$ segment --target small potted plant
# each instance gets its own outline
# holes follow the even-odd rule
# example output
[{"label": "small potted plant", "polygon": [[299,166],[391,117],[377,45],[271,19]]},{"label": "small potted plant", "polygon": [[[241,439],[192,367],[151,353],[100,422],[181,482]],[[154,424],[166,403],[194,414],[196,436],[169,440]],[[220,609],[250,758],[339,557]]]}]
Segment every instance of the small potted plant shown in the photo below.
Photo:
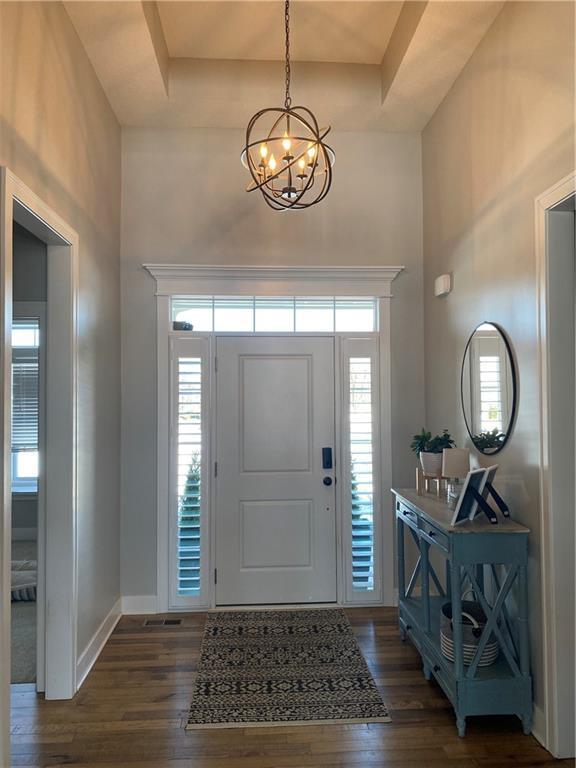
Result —
[{"label": "small potted plant", "polygon": [[492,429],[494,430],[482,432],[472,437],[473,442],[476,448],[483,453],[493,453],[498,451],[503,445],[507,435],[496,428]]},{"label": "small potted plant", "polygon": [[421,433],[414,435],[411,445],[412,451],[419,457],[421,465],[425,475],[432,476],[441,476],[442,470],[442,453],[445,448],[452,448],[456,445],[449,432],[445,428],[441,435],[432,436],[431,432],[426,431],[423,427]]}]

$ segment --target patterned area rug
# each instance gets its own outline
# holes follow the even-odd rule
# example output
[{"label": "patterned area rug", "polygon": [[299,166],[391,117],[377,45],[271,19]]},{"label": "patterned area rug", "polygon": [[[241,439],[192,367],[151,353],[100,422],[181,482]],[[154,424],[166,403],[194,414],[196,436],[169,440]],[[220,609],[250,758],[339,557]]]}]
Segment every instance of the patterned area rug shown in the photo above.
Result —
[{"label": "patterned area rug", "polygon": [[201,655],[186,729],[194,729],[307,724],[389,722],[390,717],[361,652],[344,611],[337,609],[319,610],[279,610],[215,612],[208,614],[201,650]]}]

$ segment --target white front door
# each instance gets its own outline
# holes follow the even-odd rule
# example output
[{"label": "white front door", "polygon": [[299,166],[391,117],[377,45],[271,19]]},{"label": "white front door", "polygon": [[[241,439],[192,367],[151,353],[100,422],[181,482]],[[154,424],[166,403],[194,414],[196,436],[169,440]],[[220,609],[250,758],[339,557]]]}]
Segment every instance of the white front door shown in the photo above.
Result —
[{"label": "white front door", "polygon": [[326,337],[230,337],[217,339],[216,516],[216,602],[220,605],[336,602],[336,536],[334,462],[334,339]]}]

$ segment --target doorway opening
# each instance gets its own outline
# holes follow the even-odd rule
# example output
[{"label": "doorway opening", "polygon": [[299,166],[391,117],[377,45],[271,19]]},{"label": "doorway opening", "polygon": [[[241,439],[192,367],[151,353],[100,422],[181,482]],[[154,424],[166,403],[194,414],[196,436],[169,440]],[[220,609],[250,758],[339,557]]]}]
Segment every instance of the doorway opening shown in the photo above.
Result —
[{"label": "doorway opening", "polygon": [[47,245],[15,221],[13,227],[13,279],[11,384],[12,398],[11,463],[12,475],[11,600],[11,684],[37,684],[40,690],[44,689],[43,671],[44,661],[44,537],[38,535],[44,524],[44,478],[40,470],[45,464],[44,442],[46,349]]},{"label": "doorway opening", "polygon": [[[78,235],[7,168],[0,168],[0,337],[2,341],[0,379],[2,402],[0,419],[4,458],[0,473],[0,489],[5,511],[0,528],[0,562],[4,593],[15,598],[2,604],[0,639],[0,658],[10,660],[12,643],[11,618],[22,605],[29,610],[23,628],[17,617],[14,628],[20,645],[26,636],[29,651],[15,661],[20,673],[49,699],[71,699],[77,689],[76,462],[76,324]],[[3,757],[9,740],[11,663],[1,665],[0,676],[0,751]]]}]

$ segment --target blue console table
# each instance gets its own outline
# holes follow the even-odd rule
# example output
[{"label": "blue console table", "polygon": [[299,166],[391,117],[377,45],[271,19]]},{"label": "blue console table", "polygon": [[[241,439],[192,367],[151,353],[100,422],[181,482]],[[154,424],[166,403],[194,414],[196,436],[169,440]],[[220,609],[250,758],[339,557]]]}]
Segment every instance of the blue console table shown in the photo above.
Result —
[{"label": "blue console table", "polygon": [[[397,547],[400,632],[403,638],[409,637],[422,657],[424,674],[427,680],[433,675],[454,707],[459,736],[464,736],[467,715],[516,714],[522,721],[524,733],[530,733],[532,726],[532,681],[530,676],[527,613],[527,557],[529,529],[509,519],[500,518],[499,525],[492,525],[484,516],[451,526],[452,511],[443,500],[429,494],[420,497],[414,489],[394,490],[397,527]],[[487,620],[475,657],[469,665],[464,664],[462,641],[462,596],[465,591],[473,591],[475,600],[481,604]],[[453,663],[442,654],[440,642],[440,622],[442,604],[452,602],[454,657]],[[499,657],[489,666],[478,665],[490,636],[498,638]],[[416,564],[408,580],[406,572],[405,537],[410,535],[417,547]],[[431,550],[441,555],[445,565],[444,579],[440,579],[430,560]]]}]

